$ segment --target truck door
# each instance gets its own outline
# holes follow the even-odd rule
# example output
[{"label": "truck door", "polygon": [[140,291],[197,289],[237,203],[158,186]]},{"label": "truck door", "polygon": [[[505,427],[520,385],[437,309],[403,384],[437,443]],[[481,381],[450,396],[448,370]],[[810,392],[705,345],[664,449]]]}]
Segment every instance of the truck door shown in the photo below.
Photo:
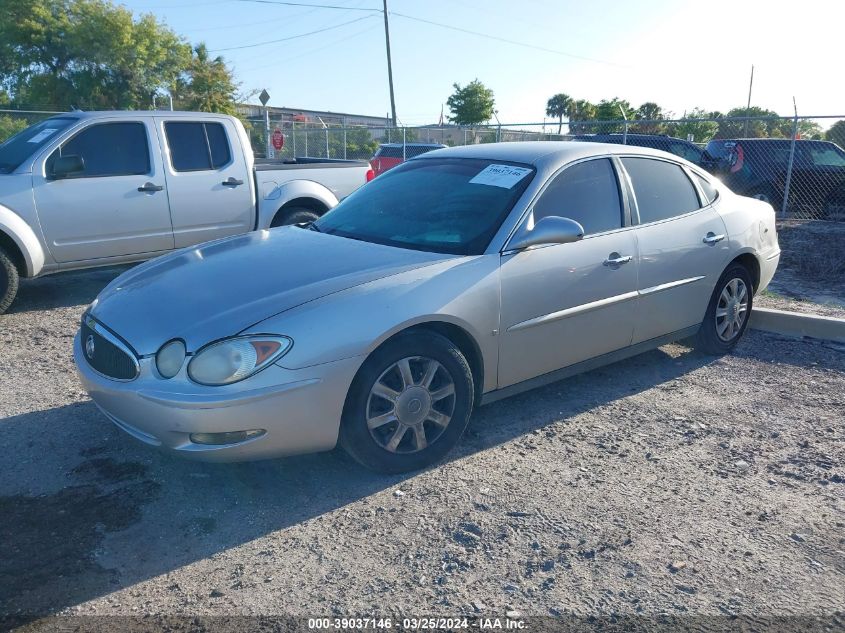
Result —
[{"label": "truck door", "polygon": [[165,146],[166,174],[176,248],[251,231],[255,221],[255,205],[253,199],[251,182],[252,174],[239,142],[235,125],[226,119],[194,120],[160,118],[159,130]]},{"label": "truck door", "polygon": [[[149,141],[157,138],[150,118],[130,117],[112,121],[95,120],[68,138],[33,169],[33,189],[37,212],[50,250],[59,263],[159,252],[172,249],[174,244],[165,181],[158,144]],[[53,172],[54,161],[63,156],[79,156],[82,160],[83,170],[58,177]]]}]

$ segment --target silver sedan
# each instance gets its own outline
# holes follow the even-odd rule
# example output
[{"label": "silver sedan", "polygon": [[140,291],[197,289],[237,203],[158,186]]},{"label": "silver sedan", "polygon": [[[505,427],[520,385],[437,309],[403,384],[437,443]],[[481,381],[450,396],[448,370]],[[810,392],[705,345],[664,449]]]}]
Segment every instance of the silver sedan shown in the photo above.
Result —
[{"label": "silver sedan", "polygon": [[616,145],[538,142],[481,145],[433,151],[402,164],[356,192],[313,224],[280,228],[213,242],[150,261],[114,279],[86,312],[74,344],[75,361],[87,391],[110,420],[135,438],[181,455],[218,461],[248,460],[332,449],[338,442],[360,463],[386,473],[418,469],[439,460],[460,440],[474,407],[690,336],[705,353],[724,354],[736,345],[748,323],[754,294],[767,286],[780,260],[773,209],[766,203],[736,195],[694,165],[660,151]]}]

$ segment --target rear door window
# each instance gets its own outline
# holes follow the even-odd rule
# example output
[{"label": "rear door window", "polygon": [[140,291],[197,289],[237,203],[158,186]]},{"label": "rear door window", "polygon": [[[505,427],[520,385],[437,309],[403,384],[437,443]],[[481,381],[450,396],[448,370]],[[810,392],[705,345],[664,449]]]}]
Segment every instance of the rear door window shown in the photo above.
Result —
[{"label": "rear door window", "polygon": [[643,224],[672,218],[698,209],[702,206],[691,182],[681,166],[670,162],[646,158],[625,157],[621,159],[623,164],[631,179],[639,212],[640,223]]},{"label": "rear door window", "polygon": [[148,137],[145,124],[141,122],[118,122],[91,125],[74,136],[53,153],[47,163],[47,172],[52,172],[52,164],[58,156],[78,155],[83,159],[84,168],[82,172],[68,176],[72,178],[82,178],[148,174],[151,170]]},{"label": "rear door window", "polygon": [[587,235],[622,228],[622,208],[618,183],[615,171],[609,159],[604,158],[581,162],[567,168],[556,177],[543,193],[535,205],[533,211],[535,223],[545,216],[556,216],[565,217],[579,222]]},{"label": "rear door window", "polygon": [[174,170],[180,172],[220,169],[231,161],[231,154],[226,133],[221,123],[193,122],[165,122],[165,132],[170,153],[171,164]]}]

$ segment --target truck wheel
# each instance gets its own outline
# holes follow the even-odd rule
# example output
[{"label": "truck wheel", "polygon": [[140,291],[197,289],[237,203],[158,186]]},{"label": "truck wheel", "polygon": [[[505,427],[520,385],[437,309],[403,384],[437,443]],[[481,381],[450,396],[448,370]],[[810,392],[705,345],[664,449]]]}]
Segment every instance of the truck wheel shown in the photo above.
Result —
[{"label": "truck wheel", "polygon": [[310,209],[302,207],[291,207],[291,208],[280,210],[274,218],[270,228],[286,225],[290,225],[313,222],[319,218],[319,215]]},{"label": "truck wheel", "polygon": [[19,274],[16,265],[8,255],[4,249],[0,248],[0,314],[4,313],[11,305],[17,293],[19,282]]}]

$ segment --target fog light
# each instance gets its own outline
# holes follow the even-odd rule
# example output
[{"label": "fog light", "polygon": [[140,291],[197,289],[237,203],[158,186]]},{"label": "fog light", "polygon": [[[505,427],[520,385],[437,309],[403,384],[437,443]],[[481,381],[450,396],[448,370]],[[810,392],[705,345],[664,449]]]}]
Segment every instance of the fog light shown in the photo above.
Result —
[{"label": "fog light", "polygon": [[193,443],[207,445],[221,445],[236,444],[265,435],[266,431],[261,429],[239,431],[216,433],[194,433],[189,435],[190,439]]}]

